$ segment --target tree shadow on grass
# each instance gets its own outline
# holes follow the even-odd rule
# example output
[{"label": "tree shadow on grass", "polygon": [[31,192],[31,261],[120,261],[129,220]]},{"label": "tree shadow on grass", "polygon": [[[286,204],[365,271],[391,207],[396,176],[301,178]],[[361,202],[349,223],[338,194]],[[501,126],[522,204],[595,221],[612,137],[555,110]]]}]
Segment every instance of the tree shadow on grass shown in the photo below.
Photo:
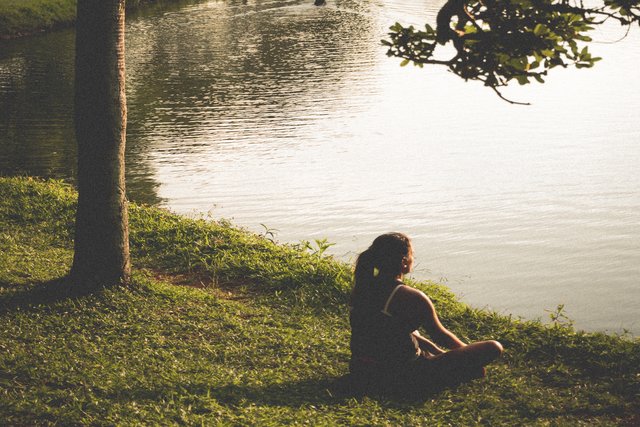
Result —
[{"label": "tree shadow on grass", "polygon": [[67,275],[44,282],[36,282],[31,284],[17,285],[0,282],[0,310],[0,314],[18,310],[26,311],[38,309],[44,305],[50,305],[70,299],[87,295],[91,292],[73,286]]},{"label": "tree shadow on grass", "polygon": [[237,406],[249,401],[258,405],[279,406],[297,408],[307,405],[318,405],[335,403],[336,397],[330,392],[332,379],[308,379],[284,383],[265,385],[246,385],[230,384],[218,387],[210,391],[210,396],[215,398],[217,402],[226,406]]},{"label": "tree shadow on grass", "polygon": [[245,384],[219,384],[204,382],[184,384],[160,384],[152,388],[143,387],[117,391],[117,395],[104,396],[111,399],[138,401],[162,401],[181,395],[187,398],[194,411],[206,410],[208,400],[213,398],[218,404],[231,408],[245,407],[249,403],[260,406],[283,407],[297,409],[309,406],[326,406],[339,404],[351,399],[359,400],[366,397],[378,401],[386,406],[398,408],[422,403],[440,393],[442,389],[419,395],[407,395],[400,393],[383,393],[371,390],[367,391],[343,388],[346,375],[338,378],[308,379],[267,385]]},{"label": "tree shadow on grass", "polygon": [[333,403],[337,400],[329,390],[332,380],[315,380],[309,379],[287,383],[265,385],[245,384],[218,384],[211,382],[196,382],[175,384],[161,383],[149,387],[149,383],[136,387],[109,392],[103,396],[108,399],[139,401],[160,401],[178,396],[185,397],[191,397],[190,401],[203,402],[212,399],[224,406],[233,407],[244,406],[249,402],[259,405],[272,406],[283,406],[295,408],[311,404],[317,405]]}]

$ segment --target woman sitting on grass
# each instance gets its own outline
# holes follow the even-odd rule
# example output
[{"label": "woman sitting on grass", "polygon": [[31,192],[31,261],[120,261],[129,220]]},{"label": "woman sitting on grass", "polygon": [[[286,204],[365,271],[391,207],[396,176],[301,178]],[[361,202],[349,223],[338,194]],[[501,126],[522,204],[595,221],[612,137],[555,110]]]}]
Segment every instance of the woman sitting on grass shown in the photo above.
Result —
[{"label": "woman sitting on grass", "polygon": [[[350,371],[354,381],[362,387],[398,392],[427,392],[485,376],[484,366],[501,355],[503,348],[498,341],[481,341],[467,345],[441,324],[431,300],[421,291],[405,285],[402,281],[403,275],[411,271],[413,263],[413,252],[409,238],[402,233],[388,233],[377,237],[369,248],[358,256],[355,271],[355,284],[352,290],[350,320],[352,332]],[[417,330],[422,326],[436,344],[420,335]],[[444,352],[438,345],[450,349]]]}]

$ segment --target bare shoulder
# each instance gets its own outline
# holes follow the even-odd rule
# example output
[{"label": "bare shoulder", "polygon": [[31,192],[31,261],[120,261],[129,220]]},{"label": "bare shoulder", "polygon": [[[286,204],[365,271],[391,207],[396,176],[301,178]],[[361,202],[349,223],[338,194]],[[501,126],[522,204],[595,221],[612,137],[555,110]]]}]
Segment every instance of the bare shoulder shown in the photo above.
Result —
[{"label": "bare shoulder", "polygon": [[403,284],[397,291],[392,302],[390,309],[392,312],[415,319],[421,319],[433,311],[433,304],[426,294],[418,289]]},{"label": "bare shoulder", "polygon": [[407,285],[402,285],[397,292],[398,296],[402,298],[412,302],[416,304],[431,304],[430,300],[424,292],[420,290]]}]

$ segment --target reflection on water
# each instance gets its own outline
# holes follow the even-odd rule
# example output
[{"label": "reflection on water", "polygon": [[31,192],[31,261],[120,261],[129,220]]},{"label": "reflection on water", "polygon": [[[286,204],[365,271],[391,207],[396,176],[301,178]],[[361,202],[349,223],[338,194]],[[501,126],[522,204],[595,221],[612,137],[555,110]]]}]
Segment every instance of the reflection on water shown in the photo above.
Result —
[{"label": "reflection on water", "polygon": [[[336,255],[351,260],[381,231],[400,230],[413,236],[417,255],[416,277],[444,281],[467,302],[533,318],[562,303],[579,328],[638,331],[637,307],[640,302],[640,125],[636,117],[640,107],[640,84],[635,77],[640,58],[638,31],[621,43],[595,45],[590,50],[606,59],[593,70],[559,71],[543,86],[510,89],[505,95],[534,103],[529,108],[509,106],[479,84],[465,83],[438,69],[399,68],[378,43],[393,21],[418,24],[434,17],[439,5],[425,1],[328,1],[327,7],[313,7],[310,1],[203,1],[181,7],[150,9],[128,22],[127,51],[129,121],[127,157],[128,190],[132,199],[163,205],[181,213],[210,212],[260,232],[263,224],[278,231],[280,241],[328,238]],[[36,38],[0,43],[0,172],[72,177],[75,154],[71,121],[73,31],[67,31]],[[619,38],[619,28],[602,29],[594,38],[604,41]]]}]

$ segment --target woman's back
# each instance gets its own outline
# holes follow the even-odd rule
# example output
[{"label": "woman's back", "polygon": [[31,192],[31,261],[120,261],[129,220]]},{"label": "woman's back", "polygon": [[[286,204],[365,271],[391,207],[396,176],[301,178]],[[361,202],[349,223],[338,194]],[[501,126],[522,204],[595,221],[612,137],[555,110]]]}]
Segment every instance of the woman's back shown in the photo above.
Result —
[{"label": "woman's back", "polygon": [[386,370],[411,361],[415,359],[419,353],[418,343],[412,333],[418,327],[388,312],[388,307],[402,283],[396,280],[377,284],[372,288],[378,290],[352,302],[350,317],[351,331],[351,350],[352,356],[350,366],[352,371],[377,369]]}]

